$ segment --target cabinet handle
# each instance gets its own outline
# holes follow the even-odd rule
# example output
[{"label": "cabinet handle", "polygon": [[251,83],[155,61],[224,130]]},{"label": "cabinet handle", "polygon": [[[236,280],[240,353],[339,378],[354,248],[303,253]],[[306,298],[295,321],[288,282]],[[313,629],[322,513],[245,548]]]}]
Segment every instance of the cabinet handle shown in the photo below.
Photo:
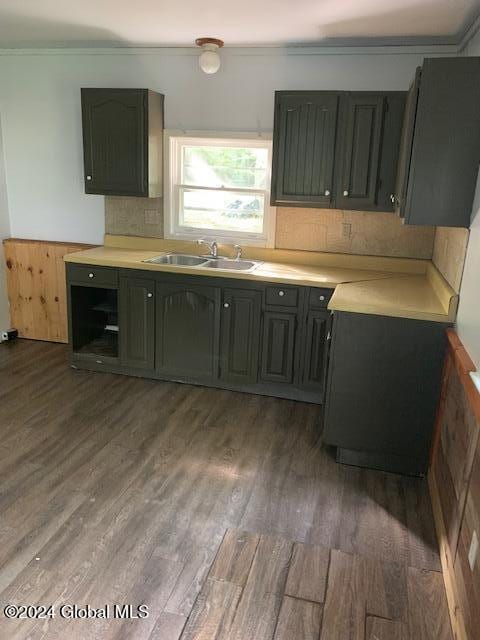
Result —
[{"label": "cabinet handle", "polygon": [[92,180],[92,176],[91,175],[87,175],[86,178],[87,181],[91,181]]},{"label": "cabinet handle", "polygon": [[320,301],[324,301],[325,300],[325,296],[324,295],[320,295],[319,298]]},{"label": "cabinet handle", "polygon": [[94,273],[92,272],[91,271],[88,275],[89,278],[94,278]]},{"label": "cabinet handle", "polygon": [[153,297],[153,293],[149,292],[148,291],[147,296],[148,298],[152,298]]},{"label": "cabinet handle", "polygon": [[343,196],[347,197],[349,195],[349,191],[348,190],[344,190],[343,192]]},{"label": "cabinet handle", "polygon": [[225,307],[223,308],[227,308],[226,309],[230,307],[230,304],[227,302],[225,302],[223,306]]},{"label": "cabinet handle", "polygon": [[324,195],[328,197],[329,195],[330,197],[330,192],[331,194],[330,190],[326,189],[328,190],[325,190]]},{"label": "cabinet handle", "polygon": [[280,290],[278,293],[279,296],[282,297],[286,294],[285,293],[283,290]]}]

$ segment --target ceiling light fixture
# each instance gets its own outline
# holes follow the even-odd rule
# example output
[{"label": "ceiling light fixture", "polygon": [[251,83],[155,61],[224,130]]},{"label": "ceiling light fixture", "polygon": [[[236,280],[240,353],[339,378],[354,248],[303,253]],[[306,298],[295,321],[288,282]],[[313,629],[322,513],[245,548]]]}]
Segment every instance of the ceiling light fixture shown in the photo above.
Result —
[{"label": "ceiling light fixture", "polygon": [[203,37],[195,40],[196,45],[202,48],[202,52],[199,57],[199,67],[207,74],[213,74],[217,72],[220,67],[221,60],[217,50],[224,46],[224,41],[215,38]]}]

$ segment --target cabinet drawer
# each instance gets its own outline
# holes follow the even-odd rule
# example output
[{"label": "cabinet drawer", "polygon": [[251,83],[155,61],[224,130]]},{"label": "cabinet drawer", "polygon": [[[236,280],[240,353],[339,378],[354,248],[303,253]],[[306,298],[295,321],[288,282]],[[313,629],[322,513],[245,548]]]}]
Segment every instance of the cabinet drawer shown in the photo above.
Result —
[{"label": "cabinet drawer", "polygon": [[329,301],[333,293],[333,290],[329,289],[311,288],[309,295],[309,305],[311,308],[326,309]]},{"label": "cabinet drawer", "polygon": [[299,296],[297,288],[277,286],[268,286],[266,289],[266,305],[269,306],[296,307],[298,304],[298,298]]},{"label": "cabinet drawer", "polygon": [[87,265],[69,264],[68,269],[68,277],[69,281],[74,282],[87,284],[93,286],[107,286],[114,287],[118,286],[118,270],[114,268],[102,267]]}]

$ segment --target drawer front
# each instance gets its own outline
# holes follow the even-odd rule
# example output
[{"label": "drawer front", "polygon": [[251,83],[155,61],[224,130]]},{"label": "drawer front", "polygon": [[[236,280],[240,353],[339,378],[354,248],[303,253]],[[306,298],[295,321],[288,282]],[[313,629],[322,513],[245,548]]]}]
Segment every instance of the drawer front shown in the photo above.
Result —
[{"label": "drawer front", "polygon": [[329,301],[333,293],[333,290],[329,289],[311,288],[309,295],[309,307],[311,308],[326,309]]},{"label": "drawer front", "polygon": [[118,270],[114,268],[101,267],[86,265],[69,264],[68,269],[68,278],[70,282],[82,283],[93,286],[109,286],[114,287],[118,286]]},{"label": "drawer front", "polygon": [[298,288],[278,286],[268,286],[266,289],[266,305],[269,306],[296,307],[298,304],[299,295]]}]

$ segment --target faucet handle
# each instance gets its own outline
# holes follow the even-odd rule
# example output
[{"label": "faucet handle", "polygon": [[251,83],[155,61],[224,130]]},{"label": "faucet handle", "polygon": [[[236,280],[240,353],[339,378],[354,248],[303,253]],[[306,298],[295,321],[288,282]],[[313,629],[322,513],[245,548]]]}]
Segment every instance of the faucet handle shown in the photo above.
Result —
[{"label": "faucet handle", "polygon": [[243,250],[241,246],[239,244],[235,244],[234,247],[236,254],[235,258],[238,260],[242,257]]}]

